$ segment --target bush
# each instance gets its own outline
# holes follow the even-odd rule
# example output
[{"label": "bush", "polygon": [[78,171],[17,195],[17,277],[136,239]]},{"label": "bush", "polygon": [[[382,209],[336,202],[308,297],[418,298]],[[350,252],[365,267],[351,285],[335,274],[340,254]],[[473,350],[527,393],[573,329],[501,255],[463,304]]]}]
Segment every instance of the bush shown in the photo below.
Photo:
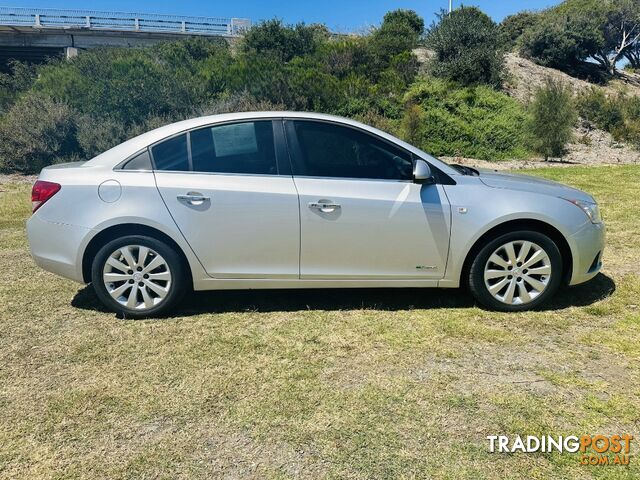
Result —
[{"label": "bush", "polygon": [[634,96],[630,97],[623,92],[616,95],[607,96],[602,89],[592,88],[578,95],[577,106],[580,116],[601,129],[611,133],[615,140],[628,141],[636,147],[640,146],[639,128],[640,122],[640,98]]},{"label": "bush", "polygon": [[183,115],[206,98],[193,72],[197,68],[185,61],[174,62],[163,57],[170,45],[160,47],[141,49],[109,49],[88,51],[70,61],[61,61],[41,68],[34,88],[59,102],[63,102],[80,112],[98,118],[109,117],[128,125],[140,123],[150,116],[173,115]]},{"label": "bush", "polygon": [[575,107],[573,102],[571,90],[561,82],[547,78],[545,85],[537,90],[531,106],[531,129],[533,136],[533,145],[536,152],[544,156],[546,161],[550,157],[561,157],[565,152],[566,144],[572,139],[574,126],[577,119]]},{"label": "bush", "polygon": [[432,26],[427,35],[427,45],[436,53],[431,65],[433,74],[438,77],[458,82],[465,86],[484,84],[496,87],[500,87],[503,71],[503,54],[497,25],[485,14],[475,7],[462,7],[448,14],[442,12],[439,16],[439,21]]},{"label": "bush", "polygon": [[4,172],[35,173],[44,167],[53,163],[60,157],[66,157],[74,155],[78,150],[74,137],[75,124],[73,111],[64,104],[54,101],[46,96],[34,94],[27,94],[15,103],[0,122],[0,170]]},{"label": "bush", "polygon": [[387,68],[390,64],[392,59],[401,53],[409,52],[418,45],[418,41],[424,30],[424,20],[411,10],[396,10],[387,13],[384,17],[382,24],[371,36],[369,40],[369,48],[374,69],[381,71]]},{"label": "bush", "polygon": [[307,25],[300,23],[294,26],[287,26],[277,19],[272,19],[260,23],[252,27],[245,36],[242,43],[242,51],[246,53],[269,55],[273,56],[282,61],[287,62],[298,56],[303,56],[315,52],[319,44],[328,37],[328,30],[322,25]]},{"label": "bush", "polygon": [[527,158],[531,154],[525,146],[529,143],[527,125],[527,114],[522,106],[515,100],[486,86],[458,88],[450,82],[434,79],[427,79],[414,84],[405,95],[406,109],[401,128],[403,137],[425,151],[435,155],[463,156],[489,160],[512,158]]},{"label": "bush", "polygon": [[580,93],[577,99],[577,105],[578,111],[581,117],[597,126],[600,129],[610,132],[623,126],[625,116],[623,103],[616,98],[608,98],[602,89],[595,88],[591,88]]},{"label": "bush", "polygon": [[108,117],[102,118],[95,118],[88,115],[82,115],[77,119],[76,139],[83,154],[86,159],[91,158],[117,145],[130,138],[126,127],[120,122]]},{"label": "bush", "polygon": [[0,115],[8,110],[21,93],[25,91],[31,87],[36,77],[36,70],[35,66],[27,63],[16,61],[9,61],[9,73],[0,73]]},{"label": "bush", "polygon": [[510,50],[514,49],[518,44],[520,39],[524,33],[535,25],[540,15],[532,12],[524,11],[513,15],[508,16],[499,24],[499,28],[501,40],[505,47]]}]

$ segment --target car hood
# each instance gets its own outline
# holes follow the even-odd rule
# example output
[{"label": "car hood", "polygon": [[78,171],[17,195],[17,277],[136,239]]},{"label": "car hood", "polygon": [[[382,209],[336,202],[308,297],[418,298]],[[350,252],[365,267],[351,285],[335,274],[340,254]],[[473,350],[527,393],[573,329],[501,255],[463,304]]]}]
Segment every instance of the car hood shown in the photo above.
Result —
[{"label": "car hood", "polygon": [[479,179],[487,186],[495,188],[500,188],[530,192],[565,198],[571,200],[578,200],[590,202],[595,202],[593,198],[588,194],[580,190],[564,185],[560,183],[532,176],[518,174],[498,172],[494,170],[484,169],[477,169],[480,173]]}]

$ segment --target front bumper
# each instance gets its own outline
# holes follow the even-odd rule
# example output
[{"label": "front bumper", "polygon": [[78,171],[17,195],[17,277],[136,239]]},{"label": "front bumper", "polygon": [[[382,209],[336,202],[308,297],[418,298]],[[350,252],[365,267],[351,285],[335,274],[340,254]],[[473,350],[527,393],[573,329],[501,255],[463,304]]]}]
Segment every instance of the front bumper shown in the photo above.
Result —
[{"label": "front bumper", "polygon": [[28,240],[32,257],[37,265],[48,271],[83,284],[81,257],[79,260],[79,253],[84,241],[91,232],[88,228],[73,225],[51,222],[41,219],[37,214],[30,217],[26,225]]},{"label": "front bumper", "polygon": [[569,238],[573,252],[573,266],[571,278],[569,284],[574,285],[583,283],[595,277],[600,271],[602,267],[602,259],[605,243],[605,232],[606,228],[604,223],[594,224],[589,222]]}]

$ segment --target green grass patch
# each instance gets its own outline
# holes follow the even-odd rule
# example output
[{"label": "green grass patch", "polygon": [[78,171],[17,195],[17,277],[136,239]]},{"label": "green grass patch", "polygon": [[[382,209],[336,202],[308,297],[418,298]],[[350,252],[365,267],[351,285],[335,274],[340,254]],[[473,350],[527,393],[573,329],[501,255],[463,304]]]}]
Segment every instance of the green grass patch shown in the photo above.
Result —
[{"label": "green grass patch", "polygon": [[29,214],[29,185],[3,184],[0,196],[0,266],[3,273],[0,296],[0,477],[7,478],[430,478],[462,479],[467,478],[640,478],[637,440],[629,467],[581,467],[578,456],[551,454],[489,454],[486,435],[637,433],[640,408],[640,277],[634,267],[640,248],[638,183],[640,167],[619,167],[542,169],[531,173],[586,189],[600,201],[609,230],[603,275],[587,285],[562,291],[550,310],[510,315],[478,309],[464,292],[410,290],[263,292],[213,292],[190,296],[171,319],[125,322],[102,310],[91,290],[42,271],[29,259],[23,224]]}]

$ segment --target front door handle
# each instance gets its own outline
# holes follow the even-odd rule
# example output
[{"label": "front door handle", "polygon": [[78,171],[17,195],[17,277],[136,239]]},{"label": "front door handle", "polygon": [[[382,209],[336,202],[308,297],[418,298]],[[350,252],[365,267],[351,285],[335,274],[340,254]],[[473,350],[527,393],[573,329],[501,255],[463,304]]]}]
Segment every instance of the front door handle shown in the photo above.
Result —
[{"label": "front door handle", "polygon": [[317,202],[312,202],[307,205],[311,209],[316,209],[324,213],[331,213],[341,208],[341,204],[334,203],[327,201],[321,201]]},{"label": "front door handle", "polygon": [[177,198],[182,201],[194,206],[201,205],[205,202],[209,201],[210,197],[204,195],[198,192],[190,192],[185,195],[178,195]]}]

